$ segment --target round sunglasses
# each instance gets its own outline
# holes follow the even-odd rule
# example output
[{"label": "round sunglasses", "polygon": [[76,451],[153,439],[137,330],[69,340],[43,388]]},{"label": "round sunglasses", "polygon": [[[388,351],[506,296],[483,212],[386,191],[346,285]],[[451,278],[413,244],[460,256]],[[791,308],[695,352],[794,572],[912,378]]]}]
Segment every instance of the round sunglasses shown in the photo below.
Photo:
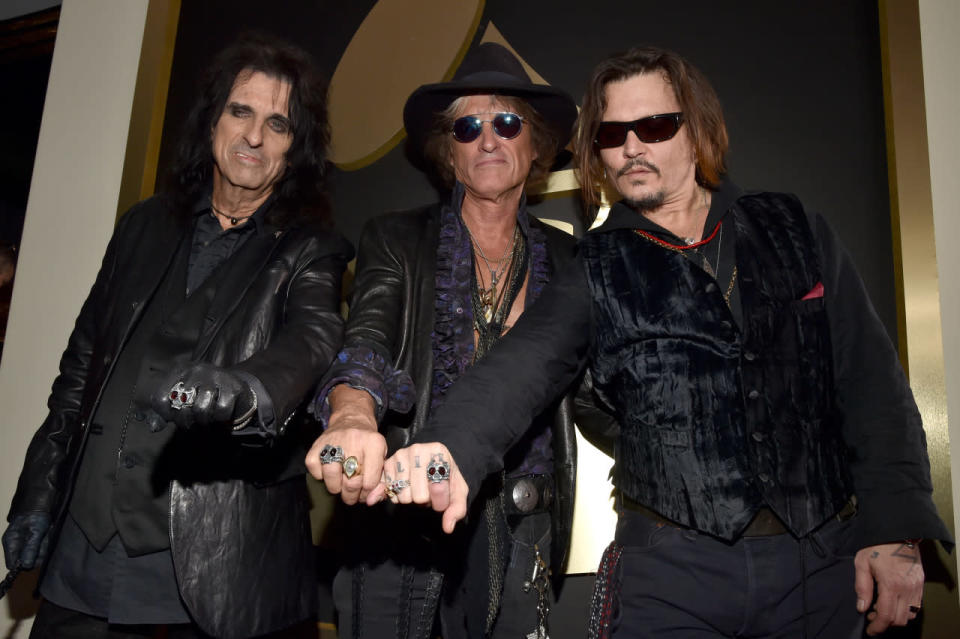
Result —
[{"label": "round sunglasses", "polygon": [[657,114],[629,122],[604,121],[599,124],[594,142],[599,149],[618,147],[625,144],[628,133],[632,130],[642,143],[655,143],[668,140],[675,136],[683,122],[683,113],[677,112],[675,113]]},{"label": "round sunglasses", "polygon": [[461,117],[455,120],[452,127],[453,138],[462,143],[470,143],[479,137],[482,131],[483,122],[490,122],[496,135],[507,140],[515,138],[522,132],[523,118],[515,113],[505,112],[493,114],[492,119],[483,119],[475,115]]}]

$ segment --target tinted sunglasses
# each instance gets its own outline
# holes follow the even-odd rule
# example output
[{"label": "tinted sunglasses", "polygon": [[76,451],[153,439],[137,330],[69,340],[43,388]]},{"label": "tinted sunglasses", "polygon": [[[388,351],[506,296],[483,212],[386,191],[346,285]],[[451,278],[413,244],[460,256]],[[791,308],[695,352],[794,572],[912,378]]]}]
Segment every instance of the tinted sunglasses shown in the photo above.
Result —
[{"label": "tinted sunglasses", "polygon": [[673,113],[659,114],[628,122],[601,122],[598,127],[594,142],[601,149],[617,147],[625,144],[628,132],[633,131],[642,143],[655,143],[668,140],[675,136],[683,122],[683,113],[677,112]]},{"label": "tinted sunglasses", "polygon": [[458,142],[465,143],[472,142],[480,136],[483,122],[491,122],[494,132],[501,138],[510,140],[518,136],[522,129],[523,118],[516,114],[508,112],[495,113],[493,119],[483,119],[477,116],[465,116],[455,120],[452,129],[453,136]]}]

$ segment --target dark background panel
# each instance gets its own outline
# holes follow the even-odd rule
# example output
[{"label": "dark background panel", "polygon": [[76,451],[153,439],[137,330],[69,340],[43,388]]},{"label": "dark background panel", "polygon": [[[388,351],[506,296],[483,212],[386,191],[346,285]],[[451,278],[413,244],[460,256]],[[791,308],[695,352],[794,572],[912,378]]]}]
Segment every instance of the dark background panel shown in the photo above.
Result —
[{"label": "dark background panel", "polygon": [[[730,176],[746,190],[787,190],[800,196],[807,207],[823,213],[848,245],[891,337],[897,334],[877,8],[876,2],[813,0],[802,3],[749,0],[732,3],[692,0],[680,3],[532,0],[489,0],[473,41],[478,41],[490,22],[548,82],[566,89],[580,102],[591,67],[608,54],[642,42],[676,49],[699,66],[712,81],[724,105],[732,142],[728,160]],[[161,170],[169,164],[174,136],[194,96],[198,75],[215,52],[243,30],[258,29],[283,35],[313,53],[328,77],[375,1],[291,0],[282,4],[283,11],[267,11],[257,0],[212,0],[182,5],[160,160]],[[330,187],[337,224],[355,242],[364,221],[381,212],[418,206],[436,198],[428,180],[408,162],[401,144],[369,167],[353,171],[331,170]],[[537,215],[577,222],[579,207],[575,198],[551,198],[534,208]],[[390,65],[403,62],[393,51],[371,52],[388,72]],[[371,85],[370,100],[377,100],[376,87]]]}]

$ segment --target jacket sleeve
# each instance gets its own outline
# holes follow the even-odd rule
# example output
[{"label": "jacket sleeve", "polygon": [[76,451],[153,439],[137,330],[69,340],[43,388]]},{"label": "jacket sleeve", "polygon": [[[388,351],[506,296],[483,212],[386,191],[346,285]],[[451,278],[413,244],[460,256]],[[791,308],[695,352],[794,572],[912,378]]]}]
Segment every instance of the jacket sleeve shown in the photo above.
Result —
[{"label": "jacket sleeve", "polygon": [[84,425],[81,421],[81,410],[99,327],[103,325],[103,314],[108,307],[117,265],[117,251],[124,231],[135,214],[133,210],[123,216],[109,243],[98,274],[78,316],[59,364],[59,373],[53,383],[48,402],[48,415],[30,442],[8,518],[15,514],[33,511],[56,512],[81,444]]},{"label": "jacket sleeve", "polygon": [[858,548],[913,538],[937,539],[952,548],[952,538],[938,514],[932,500],[932,487],[925,435],[920,415],[895,349],[870,300],[850,257],[824,219],[817,217],[814,222],[823,270],[824,293],[833,349],[837,402],[843,417],[843,437],[847,445],[858,508],[857,543]]},{"label": "jacket sleeve", "polygon": [[427,424],[414,438],[415,443],[438,441],[447,446],[474,495],[481,481],[488,475],[502,469],[504,455],[522,436],[534,419],[576,379],[586,359],[590,342],[591,298],[581,261],[576,258],[549,283],[535,304],[522,315],[516,324],[481,361],[472,366],[451,388]]},{"label": "jacket sleeve", "polygon": [[329,366],[341,344],[343,333],[343,321],[340,310],[342,272],[354,252],[346,240],[334,234],[312,236],[300,254],[287,283],[280,328],[267,347],[234,367],[237,371],[254,376],[265,388],[273,407],[277,425],[276,434],[283,434],[286,425],[325,369]]},{"label": "jacket sleeve", "polygon": [[325,376],[312,407],[313,412],[324,425],[329,417],[328,393],[338,384],[346,384],[369,392],[376,402],[378,420],[388,408],[401,412],[409,412],[414,402],[413,382],[405,371],[394,370],[393,364],[402,315],[408,276],[405,271],[403,257],[393,249],[397,244],[389,241],[379,218],[365,224],[360,240],[355,281],[343,347]]}]

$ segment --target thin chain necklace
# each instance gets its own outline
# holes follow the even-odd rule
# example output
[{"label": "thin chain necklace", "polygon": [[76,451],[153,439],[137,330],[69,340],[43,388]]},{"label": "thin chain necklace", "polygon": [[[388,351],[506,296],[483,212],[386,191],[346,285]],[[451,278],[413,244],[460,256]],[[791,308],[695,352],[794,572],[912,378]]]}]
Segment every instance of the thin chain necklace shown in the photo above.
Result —
[{"label": "thin chain necklace", "polygon": [[217,215],[221,216],[230,220],[231,225],[235,226],[241,221],[249,218],[253,216],[256,212],[243,216],[233,216],[226,214],[218,209],[211,201],[210,205],[213,212]]},{"label": "thin chain necklace", "polygon": [[[477,280],[477,293],[484,310],[484,318],[489,322],[492,317],[495,305],[498,300],[497,289],[500,279],[509,265],[513,263],[513,256],[517,248],[519,235],[519,227],[515,226],[511,244],[506,247],[504,253],[496,263],[496,266],[491,266],[491,262],[485,255],[479,244],[467,228],[468,233],[475,248],[474,255],[475,264],[478,253],[485,264],[489,273],[490,281],[489,287],[483,287],[482,276]],[[502,288],[500,292],[502,297],[503,292]]]},{"label": "thin chain necklace", "polygon": [[[708,243],[719,234],[717,253],[717,265],[715,270],[704,255],[699,251],[695,251],[701,256],[702,266],[706,272],[716,279],[720,263],[720,245],[722,241],[722,218],[717,224],[710,236],[698,242],[683,245],[679,245],[668,242],[640,229],[634,229],[637,234],[651,242],[665,248],[681,254],[690,249],[695,249]],[[730,308],[730,299],[738,273],[737,265],[734,265],[731,277],[723,296],[725,302]]]}]

